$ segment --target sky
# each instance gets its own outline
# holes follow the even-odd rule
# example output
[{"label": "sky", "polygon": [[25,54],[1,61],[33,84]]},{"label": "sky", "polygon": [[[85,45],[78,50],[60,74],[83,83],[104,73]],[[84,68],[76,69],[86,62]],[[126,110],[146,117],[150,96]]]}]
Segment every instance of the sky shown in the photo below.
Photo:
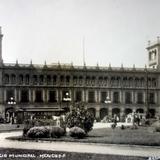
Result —
[{"label": "sky", "polygon": [[147,58],[147,52],[146,48],[148,43],[148,40],[155,41],[160,34],[160,0],[0,0],[0,25],[2,28],[3,37],[2,50],[3,61],[6,63],[15,63],[17,59],[19,63],[29,64],[31,60],[36,64],[43,64],[45,60],[48,64],[60,62],[61,63],[72,63],[75,65],[83,65],[83,59],[85,59],[86,65],[93,66],[99,64],[99,66],[108,66],[110,62],[113,67],[120,67],[123,62],[123,67],[132,67],[134,63],[136,67],[143,67],[148,63]]}]

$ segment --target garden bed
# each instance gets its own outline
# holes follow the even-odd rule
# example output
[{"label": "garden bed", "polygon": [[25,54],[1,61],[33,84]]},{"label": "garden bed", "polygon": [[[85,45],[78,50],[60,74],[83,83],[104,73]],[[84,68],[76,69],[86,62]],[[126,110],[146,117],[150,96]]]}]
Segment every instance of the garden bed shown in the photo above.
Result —
[{"label": "garden bed", "polygon": [[112,128],[93,129],[90,133],[89,131],[88,136],[82,139],[76,139],[69,136],[64,136],[60,138],[47,138],[35,139],[21,136],[13,137],[11,137],[7,138],[12,140],[27,141],[58,141],[75,142],[94,143],[114,144],[123,144],[136,145],[155,146],[160,146],[160,132],[153,132],[152,128],[148,127],[138,127],[140,128],[136,129],[127,128],[123,130],[119,128],[111,129]]}]

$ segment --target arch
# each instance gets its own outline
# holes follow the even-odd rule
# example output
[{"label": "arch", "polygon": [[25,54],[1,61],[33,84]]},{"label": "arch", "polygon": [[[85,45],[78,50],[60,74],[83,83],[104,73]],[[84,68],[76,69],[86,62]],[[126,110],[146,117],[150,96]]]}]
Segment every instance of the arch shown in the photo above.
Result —
[{"label": "arch", "polygon": [[17,75],[13,74],[11,76],[11,83],[14,84],[16,83],[16,76]]},{"label": "arch", "polygon": [[33,84],[37,84],[38,80],[37,77],[37,75],[33,75]]},{"label": "arch", "polygon": [[[56,84],[57,82],[57,75],[54,75],[53,78],[53,83]],[[50,76],[50,80],[51,82],[51,78]]]},{"label": "arch", "polygon": [[132,113],[132,109],[128,108],[126,108],[125,111],[125,115],[127,115],[131,113]]},{"label": "arch", "polygon": [[112,111],[112,118],[115,114],[116,115],[120,117],[120,109],[118,108],[113,108]]},{"label": "arch", "polygon": [[136,113],[144,113],[144,109],[143,109],[140,108],[136,110]]},{"label": "arch", "polygon": [[83,81],[83,76],[79,76],[79,84],[81,85]]},{"label": "arch", "polygon": [[62,74],[60,77],[60,82],[63,83],[64,81],[64,76]]},{"label": "arch", "polygon": [[21,73],[19,76],[19,84],[23,84],[23,75]]},{"label": "arch", "polygon": [[99,77],[98,78],[98,83],[99,85],[103,85],[103,77],[101,76]]},{"label": "arch", "polygon": [[70,83],[70,76],[68,74],[66,77],[66,82],[69,83]]},{"label": "arch", "polygon": [[29,74],[26,74],[25,77],[25,83],[28,84],[29,84],[30,78]]},{"label": "arch", "polygon": [[122,82],[123,86],[126,87],[128,86],[128,79],[125,75],[125,77],[123,77]]},{"label": "arch", "polygon": [[75,86],[77,83],[77,78],[78,80],[77,76],[73,76],[73,82]]},{"label": "arch", "polygon": [[91,80],[90,76],[86,76],[86,84],[89,85],[90,85],[91,81]]},{"label": "arch", "polygon": [[142,88],[145,84],[145,80],[144,77],[141,77],[140,81],[140,85]]},{"label": "arch", "polygon": [[91,84],[94,85],[96,80],[96,77],[94,76],[92,76],[91,80]]},{"label": "arch", "polygon": [[129,82],[129,86],[132,87],[133,83],[133,78],[131,77],[130,76],[128,80]]},{"label": "arch", "polygon": [[44,76],[42,74],[41,76],[40,74],[39,79],[40,84],[43,84],[44,80]]},{"label": "arch", "polygon": [[155,117],[155,113],[156,113],[155,109],[149,109],[150,118],[154,118]]},{"label": "arch", "polygon": [[49,75],[47,75],[47,85],[50,85],[51,83],[51,76]]},{"label": "arch", "polygon": [[156,87],[157,86],[157,82],[156,78],[152,78],[152,87]]},{"label": "arch", "polygon": [[107,114],[108,116],[108,109],[107,108],[104,108],[100,109],[100,117],[101,121]]},{"label": "arch", "polygon": [[138,87],[139,87],[139,78],[137,76],[135,79],[135,86]]},{"label": "arch", "polygon": [[95,108],[90,108],[89,107],[88,112],[94,116],[95,118],[96,112]]},{"label": "arch", "polygon": [[9,84],[9,76],[10,75],[6,74],[4,76],[4,82],[5,84]]},{"label": "arch", "polygon": [[106,75],[104,78],[104,85],[107,86],[108,86],[109,80],[109,79]]}]

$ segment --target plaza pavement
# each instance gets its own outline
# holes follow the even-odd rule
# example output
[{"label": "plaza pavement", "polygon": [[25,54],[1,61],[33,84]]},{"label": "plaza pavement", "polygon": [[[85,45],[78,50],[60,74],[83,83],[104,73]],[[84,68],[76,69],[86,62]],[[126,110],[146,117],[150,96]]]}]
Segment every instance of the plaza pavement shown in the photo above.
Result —
[{"label": "plaza pavement", "polygon": [[23,128],[23,124],[11,124],[7,123],[5,124],[0,124],[0,132],[14,131],[18,130],[22,130]]},{"label": "plaza pavement", "polygon": [[[107,128],[112,127],[110,126],[114,123],[108,123],[96,122],[98,123],[94,123],[93,129],[103,128]],[[126,126],[130,126],[134,124],[132,123],[127,123],[123,122],[125,123],[120,122],[118,124],[117,122],[117,127],[120,127],[122,125]]]},{"label": "plaza pavement", "polygon": [[22,131],[13,131],[15,132],[1,133],[0,134],[0,148],[9,148],[24,149],[43,150],[60,151],[85,153],[91,153],[104,154],[123,155],[133,156],[150,157],[160,157],[160,147],[156,147],[152,146],[148,147],[149,146],[139,146],[131,145],[133,146],[125,145],[114,145],[104,144],[84,143],[64,142],[50,142],[46,141],[44,142],[40,141],[36,142],[26,141],[16,141],[5,139],[7,137],[14,136],[18,136],[22,135]]}]

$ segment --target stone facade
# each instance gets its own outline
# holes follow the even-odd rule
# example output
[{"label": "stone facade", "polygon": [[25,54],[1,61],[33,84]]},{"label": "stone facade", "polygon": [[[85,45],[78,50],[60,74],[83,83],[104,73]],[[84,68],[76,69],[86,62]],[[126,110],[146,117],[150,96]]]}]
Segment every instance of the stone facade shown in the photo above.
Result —
[{"label": "stone facade", "polygon": [[[122,66],[119,68],[108,66],[110,67],[90,66],[74,66],[71,64],[54,64],[48,65],[45,63],[44,65],[26,64],[18,64],[18,62],[11,64],[3,63],[2,58],[2,53],[0,53],[1,58],[0,69],[0,111],[10,122],[10,118],[15,117],[21,121],[22,121],[26,118],[30,118],[35,114],[43,116],[52,115],[58,115],[68,111],[77,103],[83,103],[88,110],[94,114],[95,118],[100,119],[107,115],[111,117],[116,113],[120,118],[125,115],[132,112],[149,113],[152,118],[160,114],[160,71],[158,65],[159,61],[154,62],[154,68],[150,62],[151,58],[151,51],[154,47],[148,46],[149,59],[149,64],[150,68],[135,68],[135,65],[131,68],[125,68]],[[154,58],[159,55],[158,49]],[[2,40],[2,34],[0,37],[0,43]],[[160,45],[157,43],[156,47]]]}]

